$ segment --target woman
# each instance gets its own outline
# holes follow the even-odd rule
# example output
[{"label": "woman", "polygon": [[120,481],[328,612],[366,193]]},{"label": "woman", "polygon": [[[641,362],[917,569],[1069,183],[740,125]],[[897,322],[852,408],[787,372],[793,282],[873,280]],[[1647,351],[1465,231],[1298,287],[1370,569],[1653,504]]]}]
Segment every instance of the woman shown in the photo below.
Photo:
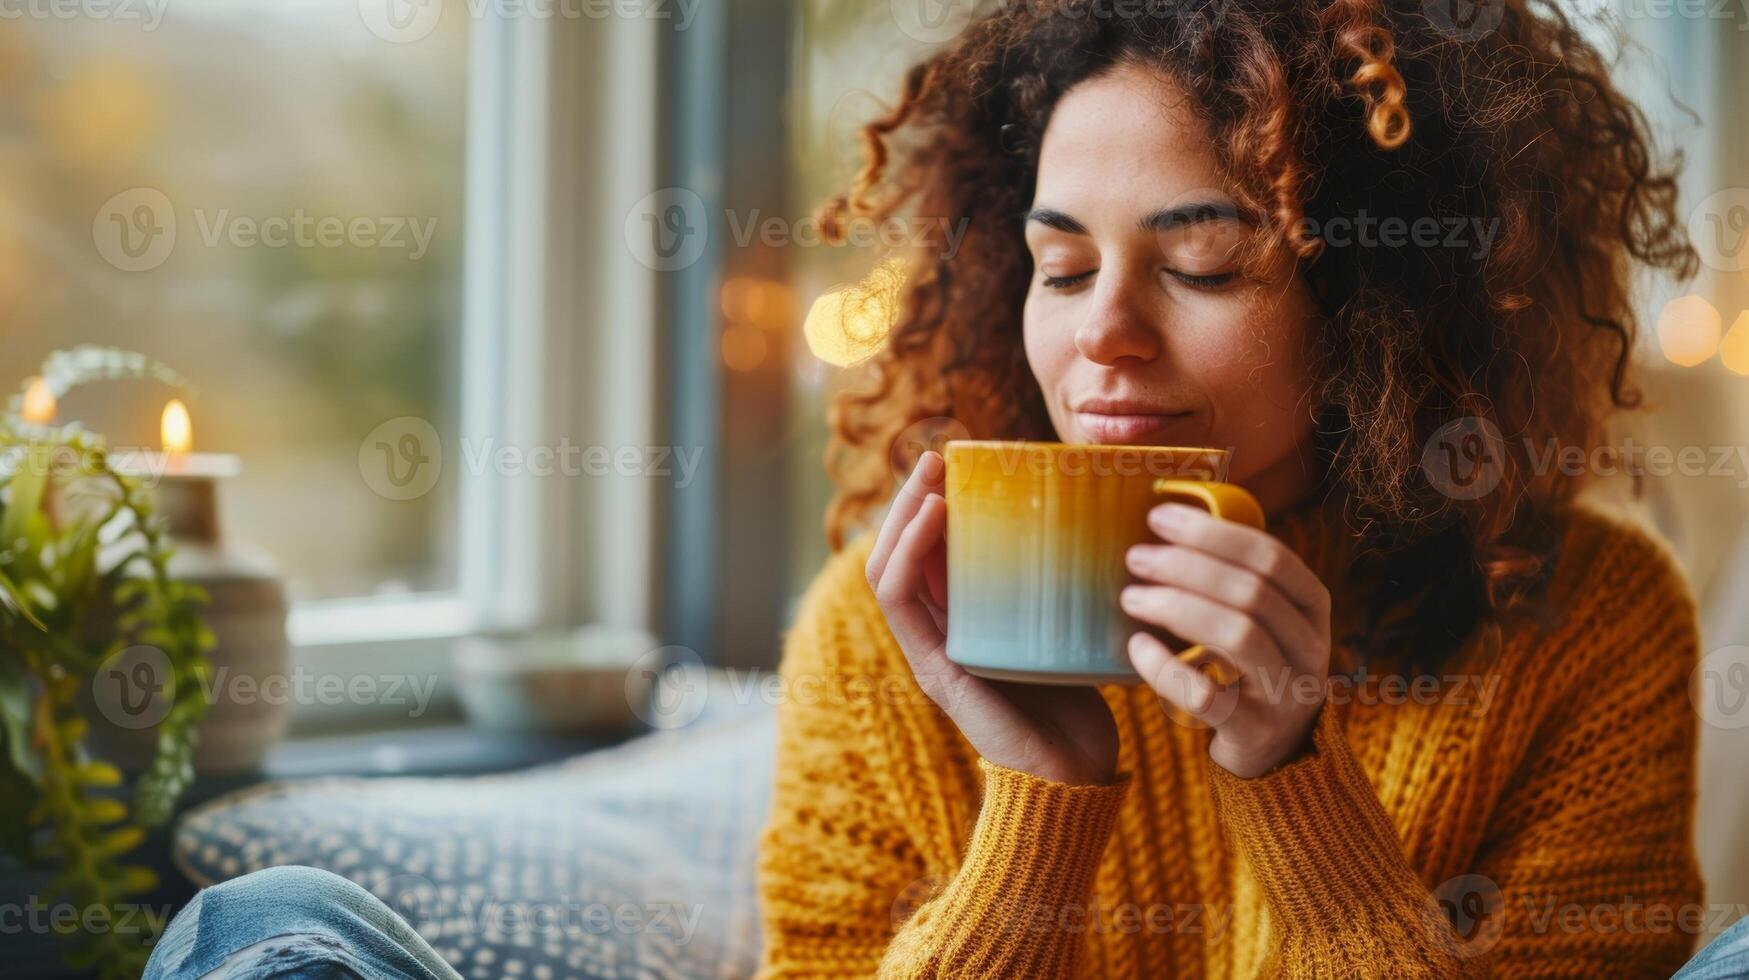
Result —
[{"label": "woman", "polygon": [[[1669,555],[1646,535],[1574,500],[1582,481],[1546,466],[1547,448],[1596,446],[1609,411],[1632,406],[1630,272],[1642,266],[1690,275],[1696,261],[1676,219],[1673,174],[1651,163],[1644,118],[1611,84],[1605,62],[1555,7],[1508,0],[1493,30],[1460,29],[1439,5],[1411,0],[1229,0],[1209,4],[1015,3],[980,21],[906,76],[898,106],[864,130],[869,160],[852,189],[824,209],[825,227],[910,213],[965,229],[959,250],[915,257],[900,319],[871,369],[872,386],[837,399],[830,459],[841,488],[826,520],[835,555],[812,586],[786,643],[776,798],[759,865],[767,977],[1667,976],[1692,955],[1703,892],[1691,841],[1696,722],[1685,690],[1698,650],[1693,599]],[[1132,548],[1121,606],[1140,622],[1221,651],[1238,685],[1219,688],[1146,630],[1126,650],[1145,684],[1089,689],[985,681],[946,660],[944,465],[934,451],[918,458],[875,533],[844,538],[890,489],[888,447],[931,418],[976,437],[1230,447],[1233,473],[1270,515],[1266,533],[1165,503],[1147,519],[1159,541]]]},{"label": "woman", "polygon": [[[963,247],[916,261],[902,319],[873,365],[877,386],[839,401],[831,558],[787,637],[776,794],[759,867],[766,977],[1664,976],[1690,955],[1701,889],[1690,838],[1696,733],[1685,690],[1697,647],[1692,599],[1669,557],[1644,535],[1573,502],[1580,481],[1536,466],[1549,447],[1597,444],[1607,410],[1631,405],[1629,271],[1635,265],[1691,273],[1696,259],[1675,225],[1672,175],[1651,167],[1642,117],[1611,87],[1601,58],[1557,12],[1508,1],[1491,33],[1412,2],[1023,3],[983,20],[908,76],[899,107],[867,129],[872,161],[853,191],[827,208],[828,223],[913,209],[963,223]],[[887,448],[915,423],[944,416],[975,436],[1232,446],[1234,473],[1268,509],[1268,534],[1165,506],[1149,516],[1160,542],[1135,548],[1123,604],[1138,620],[1221,650],[1242,678],[1219,691],[1144,632],[1127,650],[1146,684],[1093,690],[984,682],[946,662],[941,460],[923,453],[875,534],[843,535],[890,490]],[[355,883],[295,866],[254,873],[203,891],[166,931],[146,977],[457,977],[408,925]],[[1748,921],[1685,966],[1684,980],[1749,974]]]}]

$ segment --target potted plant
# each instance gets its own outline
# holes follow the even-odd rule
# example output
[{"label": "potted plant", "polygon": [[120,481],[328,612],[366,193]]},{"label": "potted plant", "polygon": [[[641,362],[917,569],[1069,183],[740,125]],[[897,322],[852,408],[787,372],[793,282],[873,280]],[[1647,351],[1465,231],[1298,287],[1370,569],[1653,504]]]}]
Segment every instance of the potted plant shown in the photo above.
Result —
[{"label": "potted plant", "polygon": [[[27,403],[42,390],[15,395],[0,418],[0,801],[0,834],[8,850],[25,863],[52,869],[51,889],[84,912],[67,933],[69,966],[108,977],[139,977],[158,923],[142,928],[91,928],[91,924],[141,920],[128,901],[156,888],[152,870],[125,860],[150,828],[167,820],[193,773],[191,762],[197,724],[207,708],[203,693],[212,638],[196,613],[201,593],[170,575],[168,543],[143,481],[117,471],[101,439],[75,424],[58,427],[28,419]],[[155,720],[156,756],[128,787],[118,768],[94,756],[86,745],[87,721],[77,705],[101,668],[125,651],[146,648],[168,674],[152,687],[164,710]],[[77,385],[108,378],[149,378],[182,386],[174,372],[138,354],[106,348],[83,347],[49,356],[36,383],[56,396]],[[99,606],[114,612],[93,616]]]}]

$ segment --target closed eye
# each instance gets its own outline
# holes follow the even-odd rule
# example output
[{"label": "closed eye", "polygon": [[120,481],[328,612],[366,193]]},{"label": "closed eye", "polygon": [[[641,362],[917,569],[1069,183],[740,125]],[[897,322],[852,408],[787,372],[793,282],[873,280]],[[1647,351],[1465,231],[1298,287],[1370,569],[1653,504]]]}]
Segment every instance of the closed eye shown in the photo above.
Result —
[{"label": "closed eye", "polygon": [[1042,281],[1044,286],[1054,289],[1067,289],[1090,278],[1098,270],[1090,270],[1083,273],[1065,276],[1056,276],[1046,275]]},{"label": "closed eye", "polygon": [[[1167,273],[1184,284],[1203,289],[1217,289],[1235,280],[1236,274],[1232,272],[1204,275],[1190,274],[1166,268]],[[1048,288],[1061,290],[1071,288],[1089,279],[1098,270],[1090,270],[1082,273],[1064,276],[1056,276],[1046,275],[1041,282]]]},{"label": "closed eye", "polygon": [[1185,284],[1200,288],[1212,289],[1221,287],[1232,281],[1235,277],[1235,273],[1231,272],[1208,275],[1197,275],[1179,272],[1175,270],[1167,269],[1168,273]]}]

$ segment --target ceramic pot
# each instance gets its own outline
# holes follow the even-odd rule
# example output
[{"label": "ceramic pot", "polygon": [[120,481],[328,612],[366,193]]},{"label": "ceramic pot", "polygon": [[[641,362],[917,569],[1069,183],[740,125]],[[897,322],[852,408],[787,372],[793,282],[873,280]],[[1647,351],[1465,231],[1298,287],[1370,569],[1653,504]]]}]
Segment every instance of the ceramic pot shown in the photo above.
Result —
[{"label": "ceramic pot", "polygon": [[[215,482],[212,478],[166,476],[155,491],[159,514],[166,520],[174,552],[169,565],[172,576],[205,590],[211,601],[199,606],[199,616],[213,633],[216,643],[208,655],[211,668],[204,692],[210,706],[200,725],[194,760],[196,772],[205,775],[233,774],[258,769],[268,749],[285,734],[289,721],[291,668],[286,623],[288,605],[283,581],[266,554],[225,541],[219,530]],[[148,647],[132,647],[100,666],[87,693],[93,745],[106,758],[128,770],[144,769],[155,755],[153,714],[167,710],[166,686],[159,680],[168,665]],[[113,608],[93,609],[92,636],[115,630]]]}]

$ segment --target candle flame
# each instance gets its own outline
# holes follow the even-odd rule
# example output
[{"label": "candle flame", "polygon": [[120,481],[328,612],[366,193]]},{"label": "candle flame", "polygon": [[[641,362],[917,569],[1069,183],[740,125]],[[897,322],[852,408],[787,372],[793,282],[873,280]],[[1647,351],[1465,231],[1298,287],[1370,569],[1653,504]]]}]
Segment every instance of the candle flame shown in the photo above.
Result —
[{"label": "candle flame", "polygon": [[161,440],[163,450],[167,453],[186,453],[192,448],[192,422],[188,411],[181,399],[173,399],[165,405],[161,420]]},{"label": "candle flame", "polygon": [[39,376],[34,376],[28,380],[22,403],[22,415],[25,420],[33,424],[48,424],[53,418],[57,410],[57,402],[53,392],[45,380]]}]

